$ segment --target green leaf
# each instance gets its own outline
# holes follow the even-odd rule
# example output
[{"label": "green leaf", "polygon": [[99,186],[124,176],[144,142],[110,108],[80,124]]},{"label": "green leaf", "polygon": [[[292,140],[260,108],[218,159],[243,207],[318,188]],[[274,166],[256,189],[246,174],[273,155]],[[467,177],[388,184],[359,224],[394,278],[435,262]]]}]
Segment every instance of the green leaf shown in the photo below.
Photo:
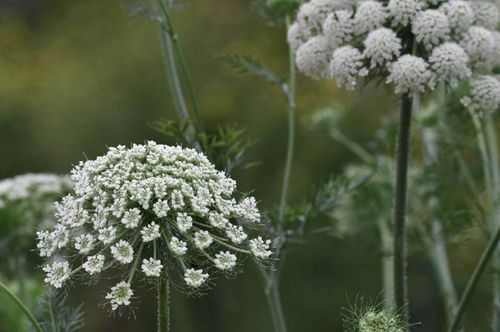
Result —
[{"label": "green leaf", "polygon": [[221,58],[231,67],[238,72],[244,74],[252,74],[262,78],[269,82],[278,85],[281,89],[285,85],[285,81],[277,74],[272,70],[260,62],[246,55],[234,54],[230,55],[225,55]]}]

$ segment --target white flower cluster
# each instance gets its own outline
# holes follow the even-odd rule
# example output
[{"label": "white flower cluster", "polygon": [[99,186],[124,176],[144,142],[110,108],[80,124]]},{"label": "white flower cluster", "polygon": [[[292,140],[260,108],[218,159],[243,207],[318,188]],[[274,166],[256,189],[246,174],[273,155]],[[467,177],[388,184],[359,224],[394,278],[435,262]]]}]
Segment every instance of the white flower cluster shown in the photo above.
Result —
[{"label": "white flower cluster", "polygon": [[491,112],[498,110],[500,106],[500,82],[496,77],[487,75],[481,75],[471,80],[471,84],[470,95],[462,99],[462,103],[466,106],[480,113]]},{"label": "white flower cluster", "polygon": [[[31,173],[8,178],[0,181],[0,221],[2,232],[10,234],[0,239],[2,246],[9,249],[4,254],[0,255],[0,270],[9,276],[16,276],[19,272],[14,268],[20,264],[19,257],[25,257],[35,245],[35,239],[33,235],[34,229],[44,230],[54,226],[56,222],[54,215],[54,202],[72,190],[72,184],[68,177],[53,174]],[[58,243],[63,243],[62,233],[58,232]],[[16,264],[11,264],[12,260]]]},{"label": "white flower cluster", "polygon": [[489,68],[500,63],[500,34],[494,30],[499,23],[499,14],[495,4],[488,2],[468,2],[460,0],[429,1],[423,0],[390,0],[386,2],[375,0],[364,0],[351,2],[331,0],[311,0],[300,7],[295,21],[288,31],[289,43],[296,52],[296,65],[301,72],[315,79],[335,79],[340,87],[344,85],[349,89],[355,89],[357,78],[382,76],[388,84],[393,84],[396,93],[414,94],[424,92],[426,87],[432,88],[440,81],[455,86],[460,82],[468,79],[475,68]]},{"label": "white flower cluster", "polygon": [[[174,147],[149,142],[144,145],[133,145],[130,149],[123,146],[110,148],[106,155],[81,163],[73,169],[71,178],[74,183],[74,193],[64,197],[57,205],[58,224],[50,231],[38,232],[38,248],[41,256],[54,258],[54,263],[45,265],[46,282],[58,288],[77,273],[94,277],[110,267],[129,266],[126,276],[106,296],[113,310],[128,305],[133,294],[132,282],[138,268],[146,278],[159,277],[165,268],[176,269],[187,286],[194,288],[202,287],[209,277],[209,268],[224,272],[233,271],[237,264],[237,253],[247,254],[259,259],[267,259],[272,253],[270,249],[271,242],[260,237],[250,238],[250,232],[258,226],[261,217],[254,198],[247,197],[238,201],[234,198],[236,191],[236,182],[215,168],[204,155],[193,150]],[[62,259],[66,252],[62,250],[73,250],[66,257],[81,256],[82,265],[71,267],[69,261]]]},{"label": "white flower cluster", "polygon": [[25,200],[30,200],[34,202],[43,200],[47,195],[51,198],[56,197],[69,191],[72,186],[71,182],[68,177],[53,174],[39,173],[30,173],[17,176],[0,181],[0,209],[10,204]]}]

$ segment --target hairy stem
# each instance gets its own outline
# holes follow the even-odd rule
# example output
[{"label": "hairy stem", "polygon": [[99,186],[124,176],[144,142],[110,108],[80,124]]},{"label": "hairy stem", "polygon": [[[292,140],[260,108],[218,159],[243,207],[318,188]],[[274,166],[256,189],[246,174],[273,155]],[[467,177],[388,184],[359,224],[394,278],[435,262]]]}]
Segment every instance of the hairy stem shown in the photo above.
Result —
[{"label": "hairy stem", "polygon": [[169,291],[170,293],[168,276],[165,274],[160,277],[158,282],[157,291],[158,291],[157,298],[157,332],[170,332],[170,314]]},{"label": "hairy stem", "polygon": [[397,147],[396,184],[394,196],[394,261],[394,293],[396,309],[401,310],[405,321],[408,322],[409,317],[408,308],[407,285],[407,261],[407,235],[406,214],[407,192],[407,176],[409,163],[412,105],[413,100],[410,95],[404,94],[401,99],[400,120]]},{"label": "hairy stem", "polygon": [[21,310],[25,316],[29,319],[32,324],[34,329],[38,332],[42,332],[42,329],[40,325],[37,321],[32,313],[22,301],[4,284],[0,281],[0,290],[2,290]]},{"label": "hairy stem", "polygon": [[474,291],[477,286],[481,276],[488,263],[495,251],[500,240],[500,227],[498,227],[494,235],[490,240],[486,248],[483,252],[479,261],[471,277],[461,298],[457,312],[449,329],[448,332],[456,332],[461,324],[462,317],[466,309],[470,302],[470,300]]}]

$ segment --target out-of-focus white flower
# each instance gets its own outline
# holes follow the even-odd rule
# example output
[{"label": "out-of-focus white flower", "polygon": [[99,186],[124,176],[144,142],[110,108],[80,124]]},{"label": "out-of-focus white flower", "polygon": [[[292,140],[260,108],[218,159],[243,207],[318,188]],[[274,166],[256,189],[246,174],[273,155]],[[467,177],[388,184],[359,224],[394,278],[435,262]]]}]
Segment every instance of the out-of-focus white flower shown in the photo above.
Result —
[{"label": "out-of-focus white flower", "polygon": [[443,41],[449,39],[450,29],[446,15],[436,10],[425,10],[418,14],[412,24],[412,31],[415,36],[416,41],[422,43],[427,50],[429,50]]},{"label": "out-of-focus white flower", "polygon": [[402,48],[400,39],[393,30],[385,28],[380,28],[369,33],[364,42],[364,56],[369,59],[371,68],[378,66],[384,65],[400,55],[401,48]]},{"label": "out-of-focus white flower", "polygon": [[367,0],[360,3],[357,8],[354,18],[354,29],[357,34],[361,34],[372,31],[376,29],[381,28],[386,21],[389,15],[386,7],[382,3],[375,1],[371,0]]},{"label": "out-of-focus white flower", "polygon": [[387,78],[386,83],[393,83],[395,86],[395,92],[399,94],[404,93],[415,94],[424,91],[425,86],[430,84],[431,82],[432,75],[425,60],[416,56],[405,54],[389,66],[389,75]]},{"label": "out-of-focus white flower", "polygon": [[340,45],[345,42],[349,41],[352,37],[354,30],[354,21],[352,17],[353,13],[350,11],[344,10],[340,10],[332,13],[328,15],[323,23],[323,34],[327,39],[332,48],[336,47]]},{"label": "out-of-focus white flower", "polygon": [[299,22],[295,21],[289,28],[287,32],[287,40],[290,47],[294,52],[310,37],[307,33],[305,28],[301,26]]},{"label": "out-of-focus white flower", "polygon": [[465,79],[471,75],[471,72],[468,66],[468,62],[469,58],[463,48],[457,44],[448,42],[436,47],[432,52],[429,58],[430,66],[434,73],[437,81],[449,81],[452,87],[457,86],[459,80]]},{"label": "out-of-focus white flower", "polygon": [[297,15],[297,20],[307,32],[310,35],[320,34],[322,25],[327,16],[334,11],[339,10],[348,10],[352,8],[353,1],[348,0],[314,0],[304,3],[299,9]]},{"label": "out-of-focus white flower", "polygon": [[494,36],[492,32],[482,27],[472,26],[474,27],[470,27],[462,39],[460,44],[469,56],[472,63],[473,62],[477,62],[490,63],[493,59],[495,48],[495,40]]},{"label": "out-of-focus white flower", "polygon": [[331,45],[327,38],[323,36],[315,36],[300,46],[296,53],[296,64],[300,71],[313,79],[327,78],[328,74],[328,66],[333,50]]},{"label": "out-of-focus white flower", "polygon": [[468,2],[460,0],[452,0],[443,3],[438,10],[445,14],[447,17],[449,26],[452,31],[460,33],[465,31],[473,24],[474,20],[474,12]]},{"label": "out-of-focus white flower", "polygon": [[389,13],[392,18],[391,26],[403,25],[405,26],[411,24],[413,20],[420,11],[424,10],[428,6],[424,0],[389,0],[388,6]]},{"label": "out-of-focus white flower", "polygon": [[366,75],[366,68],[363,68],[363,57],[360,51],[354,47],[350,46],[343,46],[334,51],[330,66],[330,75],[335,78],[339,87],[344,85],[351,90],[355,88],[356,84],[356,79],[358,75],[362,76]]},{"label": "out-of-focus white flower", "polygon": [[480,113],[492,112],[498,110],[500,103],[500,83],[496,77],[486,75],[482,75],[471,80],[470,87],[470,96],[462,98],[462,103],[466,106],[471,108]]},{"label": "out-of-focus white flower", "polygon": [[474,25],[483,27],[490,30],[496,30],[499,22],[499,12],[497,7],[494,2],[478,1],[472,1],[471,5],[474,11]]},{"label": "out-of-focus white flower", "polygon": [[116,285],[111,288],[111,292],[108,293],[105,298],[110,301],[111,306],[113,311],[117,310],[121,306],[126,306],[130,305],[131,301],[130,300],[134,293],[133,292],[129,283],[122,281]]}]

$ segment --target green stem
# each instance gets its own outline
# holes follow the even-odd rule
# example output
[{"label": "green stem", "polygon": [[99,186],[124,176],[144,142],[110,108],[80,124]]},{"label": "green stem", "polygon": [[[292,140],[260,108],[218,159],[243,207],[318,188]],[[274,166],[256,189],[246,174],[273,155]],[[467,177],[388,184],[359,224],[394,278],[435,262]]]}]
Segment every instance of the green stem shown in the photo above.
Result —
[{"label": "green stem", "polygon": [[337,130],[335,130],[330,133],[333,138],[342,144],[350,150],[360,158],[360,159],[368,164],[373,164],[374,162],[373,157],[360,145],[352,140],[341,132]]},{"label": "green stem", "polygon": [[[490,167],[493,179],[493,196],[488,198],[492,209],[490,212],[490,232],[493,233],[494,229],[500,225],[499,215],[498,215],[500,208],[499,204],[500,188],[500,169],[496,131],[492,116],[489,113],[484,119],[486,131],[486,139],[489,155]],[[492,278],[493,286],[493,300],[492,323],[492,327],[493,331],[498,331],[500,328],[500,278],[499,274],[500,268],[500,252],[497,250],[494,255],[492,264],[494,273]]]},{"label": "green stem", "polygon": [[377,223],[379,230],[381,244],[382,258],[382,276],[383,284],[384,306],[387,310],[391,311],[395,309],[394,292],[394,277],[393,273],[394,267],[393,238],[390,228],[386,219],[380,218]]},{"label": "green stem", "polygon": [[[491,165],[489,155],[483,126],[479,117],[473,110],[469,109],[469,112],[472,118],[474,127],[475,127],[478,144],[482,160],[484,177],[485,177],[485,184],[487,192],[488,198],[493,197],[492,176],[490,166]],[[490,212],[492,209],[492,202],[488,200],[489,210]]]},{"label": "green stem", "polygon": [[199,106],[194,87],[193,81],[186,61],[185,56],[180,45],[178,37],[173,28],[171,20],[167,6],[163,0],[158,0],[163,18],[163,27],[165,31],[169,36],[172,43],[173,49],[179,61],[181,71],[186,81],[189,96],[190,96],[193,107],[194,108],[197,121],[198,130],[203,133],[204,127]]},{"label": "green stem", "polygon": [[[455,288],[451,273],[448,256],[446,248],[446,243],[441,220],[435,217],[431,217],[431,229],[429,235],[422,225],[417,220],[417,227],[424,244],[427,254],[432,262],[447,315],[447,322],[449,326],[458,306],[458,302]],[[438,135],[437,128],[424,128],[422,132],[422,137],[425,151],[424,160],[428,166],[433,167],[438,161],[439,152]],[[443,111],[439,113],[440,116],[438,126],[442,126],[442,123],[446,122],[444,118],[446,115],[446,90],[444,84],[439,84],[437,91],[439,106]],[[428,199],[428,208],[431,214],[435,215],[439,202],[438,198],[432,197]]]},{"label": "green stem", "polygon": [[21,309],[24,314],[30,321],[37,332],[42,332],[42,329],[40,325],[37,321],[34,316],[31,312],[17,296],[4,284],[0,281],[0,290],[1,290],[6,293],[9,298],[16,303],[17,306]]},{"label": "green stem", "polygon": [[395,304],[397,310],[402,310],[403,318],[407,324],[409,318],[407,288],[407,235],[406,214],[407,192],[407,176],[409,164],[412,106],[413,99],[409,94],[404,94],[401,99],[400,120],[397,147],[396,184],[394,198],[394,288]]},{"label": "green stem", "polygon": [[160,277],[158,283],[157,292],[158,290],[157,299],[157,332],[170,332],[170,320],[169,291],[170,293],[168,276],[166,274]]},{"label": "green stem", "polygon": [[287,332],[287,329],[284,316],[282,305],[280,298],[279,291],[279,271],[268,271],[263,267],[259,265],[259,270],[261,274],[264,285],[264,292],[270,313],[273,325],[274,332]]},{"label": "green stem", "polygon": [[481,276],[489,261],[495,251],[498,244],[500,240],[500,227],[498,227],[494,235],[490,240],[486,248],[483,252],[479,261],[471,277],[461,298],[457,312],[449,329],[448,332],[456,332],[461,324],[462,317],[466,309],[469,304],[471,298],[474,291],[477,286]]},{"label": "green stem", "polygon": [[[279,223],[283,222],[287,200],[294,152],[295,142],[295,101],[296,79],[296,73],[293,49],[289,48],[289,81],[285,90],[284,90],[287,104],[288,122],[288,135],[287,150],[284,174],[278,215]],[[291,23],[290,17],[286,16],[285,20],[287,30]]]}]

